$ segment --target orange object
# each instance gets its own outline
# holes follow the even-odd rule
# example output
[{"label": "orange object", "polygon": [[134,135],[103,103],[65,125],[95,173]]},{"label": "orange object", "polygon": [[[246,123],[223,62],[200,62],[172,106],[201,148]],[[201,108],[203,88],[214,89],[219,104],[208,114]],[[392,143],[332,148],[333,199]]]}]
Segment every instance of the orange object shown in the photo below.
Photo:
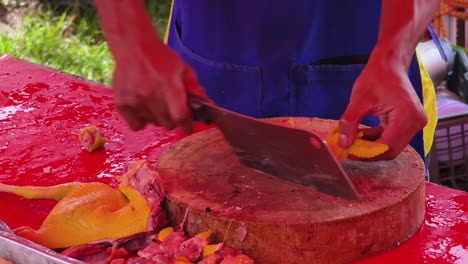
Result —
[{"label": "orange object", "polygon": [[199,237],[203,239],[208,240],[211,234],[211,232],[209,231],[204,231],[206,232],[202,232],[196,235],[196,237]]},{"label": "orange object", "polygon": [[171,227],[167,227],[163,229],[158,233],[158,240],[160,241],[164,241],[168,236],[174,232],[174,229]]},{"label": "orange object", "polygon": [[353,144],[347,149],[347,154],[355,156],[361,158],[372,158],[377,156],[387,151],[389,147],[387,145],[380,143],[372,141],[365,140],[358,138],[357,138]]},{"label": "orange object", "polygon": [[79,133],[79,139],[82,146],[90,152],[92,152],[99,149],[103,147],[106,142],[106,137],[100,132],[96,126],[90,126],[83,128]]},{"label": "orange object", "polygon": [[[73,182],[49,187],[27,186],[17,186],[0,184],[0,192],[12,193],[28,199],[52,199],[58,202],[37,231],[28,226],[23,226],[14,230],[16,234],[49,248],[64,248],[84,244],[103,239],[114,239],[132,235],[141,232],[147,231],[148,222],[153,209],[146,197],[142,195],[140,186],[134,186],[134,182],[142,182],[149,183],[158,177],[157,173],[149,168],[146,161],[140,161],[133,164],[128,172],[119,178],[120,184],[118,188],[113,188],[106,184],[94,182],[86,183]],[[157,207],[162,200],[163,194],[157,194],[160,198]]]},{"label": "orange object", "polygon": [[338,161],[340,161],[346,158],[347,154],[345,150],[339,147],[338,142],[339,142],[339,138],[338,127],[335,127],[330,133],[326,139],[326,141],[330,149]]},{"label": "orange object", "polygon": [[219,246],[219,244],[208,244],[210,245],[206,245],[203,249],[203,257],[205,257],[209,255],[214,254]]},{"label": "orange object", "polygon": [[179,256],[175,258],[172,263],[175,264],[192,264],[193,262],[188,258],[184,256]]},{"label": "orange object", "polygon": [[466,12],[460,11],[460,9],[468,9],[468,0],[442,0],[438,9],[434,17],[433,26],[438,35],[442,38],[447,39],[448,35],[446,26],[443,20],[443,16],[447,15],[459,19],[464,20],[468,20],[468,13]]},{"label": "orange object", "polygon": [[294,118],[290,117],[289,119],[288,117],[288,122],[292,128],[293,127],[295,126]]},{"label": "orange object", "polygon": [[358,133],[357,137],[353,144],[347,149],[339,148],[339,135],[338,126],[334,127],[326,139],[327,144],[328,144],[330,149],[337,159],[340,161],[347,157],[347,155],[351,155],[355,156],[359,158],[372,158],[384,153],[389,147],[386,145],[378,142],[361,139],[364,135],[362,131]]}]

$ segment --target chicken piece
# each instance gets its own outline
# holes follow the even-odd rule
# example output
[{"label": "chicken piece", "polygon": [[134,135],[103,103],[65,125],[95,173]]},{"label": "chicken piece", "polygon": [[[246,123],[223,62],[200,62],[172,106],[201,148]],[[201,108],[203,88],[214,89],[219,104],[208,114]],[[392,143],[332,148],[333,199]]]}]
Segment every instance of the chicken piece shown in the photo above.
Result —
[{"label": "chicken piece", "polygon": [[167,237],[173,233],[174,233],[174,228],[172,227],[167,227],[159,231],[157,238],[160,241],[164,241]]},{"label": "chicken piece", "polygon": [[222,242],[218,244],[206,245],[203,251],[203,259],[197,264],[221,264],[219,263],[226,264],[249,264],[254,263],[252,259],[246,255],[235,249],[224,246]]},{"label": "chicken piece", "polygon": [[61,254],[88,263],[118,263],[118,260],[132,258],[130,257],[135,256],[138,251],[142,250],[150,244],[154,238],[154,231],[137,234],[113,240],[108,240],[70,247],[61,252]]},{"label": "chicken piece", "polygon": [[79,135],[78,134],[81,145],[90,152],[92,152],[99,149],[103,147],[106,142],[106,139],[104,135],[100,132],[96,126],[89,126],[80,130]]},{"label": "chicken piece", "polygon": [[234,257],[232,256],[227,256],[219,263],[222,264],[253,264],[254,262],[253,260],[246,255],[242,254],[241,254]]},{"label": "chicken piece", "polygon": [[175,258],[169,263],[172,264],[192,264],[193,262],[188,258],[184,256],[180,256]]},{"label": "chicken piece", "polygon": [[131,162],[129,171],[117,179],[120,183],[117,189],[104,184],[95,182],[87,183],[70,183],[47,187],[6,185],[0,183],[0,192],[13,193],[28,199],[53,199],[58,201],[37,231],[27,226],[20,227],[13,231],[20,236],[52,249],[66,248],[105,239],[115,239],[155,229],[165,224],[163,211],[160,205],[164,196],[164,192],[160,184],[159,176],[146,161]]},{"label": "chicken piece", "polygon": [[182,231],[173,232],[172,228],[167,228],[160,231],[158,238],[162,238],[150,244],[144,249],[138,252],[138,256],[142,259],[148,259],[156,263],[180,263],[178,264],[187,263],[191,263],[199,259],[204,248],[208,243],[208,237],[210,236],[210,232],[203,232],[191,238],[186,237]]},{"label": "chicken piece", "polygon": [[377,142],[364,139],[363,140],[364,134],[361,130],[358,134],[353,144],[347,149],[339,148],[339,135],[338,126],[332,129],[326,140],[328,145],[338,161],[341,161],[349,155],[355,156],[355,157],[367,159],[375,157],[387,151],[389,147],[387,145]]},{"label": "chicken piece", "polygon": [[225,246],[221,243],[208,245],[208,239],[212,233],[208,231],[200,233],[190,238],[186,236],[183,231],[176,231],[171,227],[166,227],[157,233],[153,232],[146,232],[114,240],[101,241],[85,245],[71,247],[62,252],[61,254],[89,263],[113,263],[141,264],[145,263],[160,264],[185,264],[189,263],[206,264],[220,264],[225,258],[228,263],[234,264],[253,263],[250,258],[244,255],[239,251]]}]

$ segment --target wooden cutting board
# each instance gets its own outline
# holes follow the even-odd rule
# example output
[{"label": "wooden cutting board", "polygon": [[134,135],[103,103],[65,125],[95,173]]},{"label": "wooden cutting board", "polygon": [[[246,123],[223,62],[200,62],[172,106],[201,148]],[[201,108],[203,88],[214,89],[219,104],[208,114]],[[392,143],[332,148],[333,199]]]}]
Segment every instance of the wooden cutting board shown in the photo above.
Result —
[{"label": "wooden cutting board", "polygon": [[[159,159],[156,165],[167,192],[166,206],[172,225],[182,224],[186,232],[191,235],[207,230],[212,230],[215,241],[223,241],[226,245],[240,249],[250,256],[258,263],[345,263],[374,255],[394,247],[412,236],[422,223],[425,212],[424,183],[425,170],[423,161],[413,149],[408,147],[393,161],[369,162],[345,161],[344,167],[363,199],[360,203],[329,196],[270,176],[254,170],[243,167],[223,138],[219,130],[213,128],[188,137],[170,147]],[[336,121],[310,118],[294,118],[294,126],[313,131],[325,137],[332,127],[336,126]],[[267,119],[276,123],[291,123],[289,118]]]}]

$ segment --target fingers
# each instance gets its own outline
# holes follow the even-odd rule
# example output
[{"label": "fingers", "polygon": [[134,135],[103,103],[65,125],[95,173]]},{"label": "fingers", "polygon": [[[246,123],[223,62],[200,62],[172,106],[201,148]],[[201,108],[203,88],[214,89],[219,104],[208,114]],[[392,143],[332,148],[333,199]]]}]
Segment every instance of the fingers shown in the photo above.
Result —
[{"label": "fingers", "polygon": [[407,136],[409,133],[402,133],[402,131],[398,131],[394,128],[402,126],[398,124],[390,122],[390,124],[383,132],[381,136],[378,141],[379,142],[388,145],[389,149],[384,153],[374,158],[373,161],[384,160],[390,160],[396,158],[401,151],[406,147],[411,138]]},{"label": "fingers", "polygon": [[181,78],[175,78],[170,84],[170,88],[163,90],[167,92],[164,98],[166,99],[167,109],[169,116],[173,125],[181,128],[183,132],[187,134],[192,132],[194,127],[192,119],[192,112],[188,100],[188,96],[191,95],[206,97],[206,95],[199,83],[195,72],[190,67],[186,66],[182,74]]},{"label": "fingers", "polygon": [[363,139],[371,141],[374,141],[380,138],[382,133],[383,133],[384,129],[382,126],[377,126],[379,127],[371,127],[367,128],[359,129],[359,132],[363,131]]},{"label": "fingers", "polygon": [[126,88],[128,87],[128,78],[125,78],[125,75],[121,74],[120,67],[116,67],[113,76],[113,85],[112,85],[114,93],[114,104],[116,105],[117,109],[129,126],[131,130],[136,131],[143,129],[145,127],[146,121],[139,113],[140,111],[136,108],[132,106],[138,104],[135,98],[128,96]]},{"label": "fingers", "polygon": [[167,107],[170,102],[167,101],[165,94],[167,89],[169,89],[168,85],[164,83],[154,79],[148,89],[150,92],[146,94],[138,96],[140,102],[139,106],[140,114],[144,116],[145,120],[149,123],[152,123],[157,126],[161,126],[168,130],[171,130],[175,128],[175,124],[172,119],[167,109]]},{"label": "fingers", "polygon": [[147,123],[151,123],[157,126],[161,126],[169,130],[180,127],[184,133],[192,133],[194,126],[192,120],[192,114],[191,109],[188,104],[188,94],[206,97],[205,93],[199,84],[195,72],[186,65],[181,73],[170,76],[163,76],[147,74],[136,74],[136,78],[127,72],[115,72],[114,78],[115,104],[121,114],[132,130],[136,131],[144,128]]},{"label": "fingers", "polygon": [[195,72],[191,67],[186,67],[182,79],[182,83],[178,84],[184,86],[183,92],[183,107],[182,111],[177,109],[174,107],[170,107],[169,111],[173,116],[176,121],[178,126],[181,127],[184,133],[191,133],[194,127],[192,119],[192,106],[189,104],[188,99],[189,96],[197,96],[205,98],[208,98],[204,90],[199,83]]},{"label": "fingers", "polygon": [[[359,158],[351,156],[348,156],[349,159],[370,162],[384,160],[391,160],[395,158],[406,148],[413,137],[417,133],[426,126],[427,119],[426,114],[422,111],[415,110],[404,113],[396,110],[380,117],[381,121],[381,127],[358,128],[359,132],[363,132],[363,136],[362,139],[383,143],[389,147],[387,151],[382,154],[372,158]],[[409,113],[415,113],[413,114],[407,114]]]},{"label": "fingers", "polygon": [[358,132],[358,127],[362,119],[367,115],[368,111],[363,107],[359,107],[357,103],[351,101],[347,108],[342,116],[339,121],[339,130],[340,134],[339,139],[339,145],[343,148],[347,148],[351,146],[355,139]]},{"label": "fingers", "polygon": [[138,112],[136,111],[132,108],[124,106],[125,107],[118,107],[119,112],[123,117],[129,126],[133,131],[138,131],[144,128],[146,123],[146,120],[138,115]]},{"label": "fingers", "polygon": [[[380,126],[376,127],[371,127],[359,128],[358,131],[363,133],[362,139],[370,141],[374,141],[378,140],[381,136],[384,130],[384,127]],[[376,157],[372,158],[360,158],[352,155],[348,155],[348,159],[352,160],[365,161],[369,162],[370,161],[375,161],[381,159],[380,155]],[[382,125],[382,120],[381,123]]]},{"label": "fingers", "polygon": [[180,127],[184,133],[190,133],[193,129],[192,116],[187,99],[186,87],[181,79],[176,79],[172,84],[171,90],[167,93],[166,97],[167,105],[167,110],[170,117],[175,126]]},{"label": "fingers", "polygon": [[416,111],[412,115],[408,115],[408,113],[399,112],[395,111],[395,112],[389,114],[388,124],[385,128],[378,141],[385,144],[389,146],[389,150],[376,158],[375,160],[388,160],[396,158],[407,146],[416,133],[423,129],[427,122],[427,117],[423,110]]}]

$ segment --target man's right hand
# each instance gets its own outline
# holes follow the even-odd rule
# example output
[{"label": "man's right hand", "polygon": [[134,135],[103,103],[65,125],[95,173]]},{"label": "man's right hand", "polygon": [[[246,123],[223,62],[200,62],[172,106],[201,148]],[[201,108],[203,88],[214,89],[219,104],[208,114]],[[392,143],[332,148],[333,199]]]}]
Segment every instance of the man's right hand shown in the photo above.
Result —
[{"label": "man's right hand", "polygon": [[113,80],[113,88],[115,96],[115,104],[119,111],[128,123],[132,130],[141,130],[146,124],[151,123],[157,126],[162,126],[169,130],[179,127],[186,133],[190,133],[193,128],[191,112],[187,98],[189,94],[201,96],[206,96],[198,81],[195,73],[192,68],[185,63],[173,50],[161,43],[159,43],[152,49],[133,51],[124,59],[116,58],[116,67]]},{"label": "man's right hand", "polygon": [[193,127],[190,107],[187,99],[189,94],[204,97],[205,93],[198,82],[195,72],[170,48],[160,40],[146,12],[143,1],[125,0],[118,1],[110,0],[94,0],[100,19],[103,30],[116,64],[113,80],[113,88],[115,96],[115,104],[119,111],[133,130],[139,130],[149,123],[164,127],[169,130],[180,126],[187,133],[191,132]]}]

